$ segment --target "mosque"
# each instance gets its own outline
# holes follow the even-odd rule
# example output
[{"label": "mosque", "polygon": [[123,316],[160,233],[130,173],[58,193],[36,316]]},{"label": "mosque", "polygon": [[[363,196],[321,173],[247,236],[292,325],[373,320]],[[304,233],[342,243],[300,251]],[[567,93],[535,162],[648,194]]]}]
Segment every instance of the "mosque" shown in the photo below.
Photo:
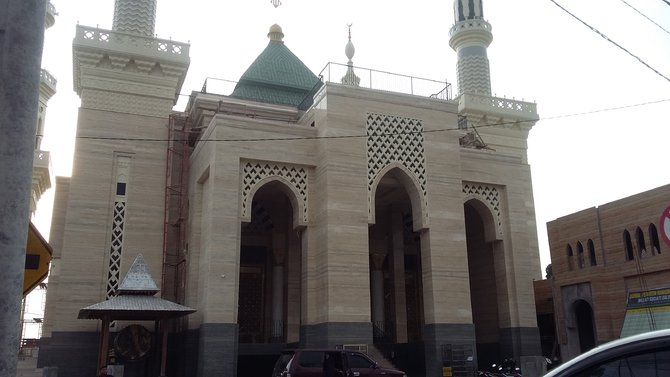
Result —
[{"label": "mosque", "polygon": [[[528,377],[541,374],[540,340],[536,321],[533,280],[541,278],[530,167],[527,160],[527,136],[538,118],[536,104],[492,96],[487,51],[493,31],[484,17],[482,0],[456,0],[449,44],[457,54],[458,94],[452,96],[450,84],[399,76],[409,81],[392,88],[382,86],[385,80],[368,80],[380,72],[354,67],[351,35],[346,46],[348,64],[330,64],[328,72],[317,76],[292,53],[278,24],[269,28],[267,48],[251,63],[230,95],[193,91],[184,113],[172,111],[189,66],[189,44],[154,38],[156,0],[116,0],[112,31],[78,25],[73,43],[74,88],[81,99],[72,177],[58,177],[50,241],[54,251],[38,364],[54,376],[91,377],[99,365],[123,365],[124,377],[159,375],[159,350],[167,350],[167,376],[243,376],[269,374],[280,350],[287,348],[357,348],[406,371],[411,376],[473,376],[478,367],[513,357]],[[116,297],[126,273],[140,253],[163,298],[196,310],[193,314],[169,322],[169,336],[159,337],[151,320],[135,322],[122,318],[111,322],[77,319],[81,309]],[[108,352],[100,352],[101,326],[109,327]]]}]

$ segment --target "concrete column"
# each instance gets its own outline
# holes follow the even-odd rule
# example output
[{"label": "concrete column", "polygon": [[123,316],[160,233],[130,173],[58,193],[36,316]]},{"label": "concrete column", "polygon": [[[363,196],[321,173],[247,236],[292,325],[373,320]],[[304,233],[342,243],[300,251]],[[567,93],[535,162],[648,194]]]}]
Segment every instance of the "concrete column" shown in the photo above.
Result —
[{"label": "concrete column", "polygon": [[392,211],[391,220],[392,244],[392,257],[393,275],[396,327],[396,343],[407,343],[407,320],[406,297],[405,276],[404,253],[404,231],[401,212],[395,206]]},{"label": "concrete column", "polygon": [[39,95],[40,69],[46,11],[46,0],[0,0],[0,95],[0,170],[0,239],[3,269],[0,275],[0,376],[16,376],[20,326],[19,322],[25,262],[25,252],[30,212],[30,194],[32,178],[32,168]]},{"label": "concrete column", "polygon": [[284,267],[281,265],[273,265],[272,306],[272,324],[273,322],[272,338],[278,338],[283,337],[283,325],[284,283],[283,277],[284,273]]},{"label": "concrete column", "polygon": [[373,325],[378,326],[380,330],[384,330],[384,298],[383,275],[383,264],[386,254],[382,252],[373,252],[371,254],[371,301],[372,305],[371,309],[372,321]]}]

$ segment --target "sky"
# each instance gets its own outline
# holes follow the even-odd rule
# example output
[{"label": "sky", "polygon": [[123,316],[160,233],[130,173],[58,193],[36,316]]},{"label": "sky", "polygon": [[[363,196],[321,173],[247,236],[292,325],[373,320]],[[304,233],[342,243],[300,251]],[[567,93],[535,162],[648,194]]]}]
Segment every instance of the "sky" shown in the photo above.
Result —
[{"label": "sky", "polygon": [[[529,134],[528,156],[532,171],[540,256],[543,269],[550,262],[546,223],[560,217],[670,183],[669,144],[670,81],[660,76],[567,14],[549,0],[484,0],[484,17],[491,23],[494,41],[488,49],[491,72],[492,92],[498,96],[536,102],[540,119]],[[270,0],[219,1],[193,0],[186,2],[158,0],[156,34],[161,38],[190,43],[190,68],[181,92],[186,95],[201,88],[207,76],[236,81],[266,46],[268,28],[276,22],[283,27],[285,44],[317,75],[328,62],[346,63],[347,24],[352,24],[352,38],[356,51],[353,61],[356,66],[448,82],[456,86],[456,53],[448,46],[449,30],[453,23],[453,2],[449,0],[382,1],[378,0],[286,0],[276,9]],[[46,31],[42,66],[58,79],[57,92],[48,104],[42,149],[50,151],[55,175],[71,176],[77,112],[80,102],[72,87],[72,44],[76,24],[112,29],[114,0],[50,0],[58,12],[55,25]],[[670,76],[670,27],[670,5],[663,0],[555,0],[561,5],[637,56],[664,75]],[[53,193],[52,189],[43,195],[34,221],[42,233],[48,236]],[[658,27],[629,7],[626,2],[666,29]],[[182,110],[186,102],[182,98],[174,109]]]}]

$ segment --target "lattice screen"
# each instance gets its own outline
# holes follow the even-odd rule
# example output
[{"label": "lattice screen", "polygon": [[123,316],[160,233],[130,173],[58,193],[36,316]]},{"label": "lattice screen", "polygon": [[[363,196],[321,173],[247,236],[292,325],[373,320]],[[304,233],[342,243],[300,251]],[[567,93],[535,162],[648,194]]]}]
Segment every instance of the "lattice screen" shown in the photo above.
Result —
[{"label": "lattice screen", "polygon": [[120,283],[120,274],[123,250],[123,243],[126,213],[127,195],[127,188],[130,169],[130,164],[131,158],[127,156],[116,156],[115,161],[115,169],[116,171],[114,207],[112,218],[111,232],[112,236],[111,239],[106,292],[106,299],[112,298]]},{"label": "lattice screen", "polygon": [[292,185],[294,190],[298,195],[298,200],[302,202],[302,219],[305,224],[308,220],[308,178],[307,169],[301,166],[272,162],[264,162],[248,161],[243,163],[242,169],[243,173],[242,182],[242,191],[241,214],[243,218],[250,216],[251,202],[252,198],[249,197],[252,191],[259,182],[269,177],[280,177]]},{"label": "lattice screen", "polygon": [[424,202],[424,208],[428,209],[426,201],[426,174],[425,165],[423,127],[421,121],[416,119],[373,113],[368,113],[366,129],[367,139],[368,181],[368,210],[370,216],[375,207],[372,202],[372,192],[375,179],[381,170],[391,163],[398,163],[414,174],[414,178],[417,182]]},{"label": "lattice screen", "polygon": [[463,183],[463,193],[467,196],[474,196],[479,198],[483,202],[488,204],[493,209],[495,218],[497,223],[498,232],[501,236],[503,234],[501,208],[501,203],[500,194],[498,188],[491,185],[471,183]]}]

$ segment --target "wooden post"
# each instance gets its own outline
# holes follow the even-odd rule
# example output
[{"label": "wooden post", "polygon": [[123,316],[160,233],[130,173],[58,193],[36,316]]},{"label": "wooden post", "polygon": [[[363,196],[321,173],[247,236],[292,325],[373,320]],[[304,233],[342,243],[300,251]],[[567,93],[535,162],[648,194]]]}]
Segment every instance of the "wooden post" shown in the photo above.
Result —
[{"label": "wooden post", "polygon": [[100,376],[100,372],[103,367],[106,367],[107,361],[108,348],[109,340],[109,326],[110,322],[109,317],[106,316],[102,318],[101,341],[99,352],[98,367],[96,373],[97,376]]},{"label": "wooden post", "polygon": [[161,360],[160,377],[166,377],[166,367],[167,353],[168,331],[168,327],[166,324],[167,319],[163,319],[161,322],[162,341],[161,342]]}]

